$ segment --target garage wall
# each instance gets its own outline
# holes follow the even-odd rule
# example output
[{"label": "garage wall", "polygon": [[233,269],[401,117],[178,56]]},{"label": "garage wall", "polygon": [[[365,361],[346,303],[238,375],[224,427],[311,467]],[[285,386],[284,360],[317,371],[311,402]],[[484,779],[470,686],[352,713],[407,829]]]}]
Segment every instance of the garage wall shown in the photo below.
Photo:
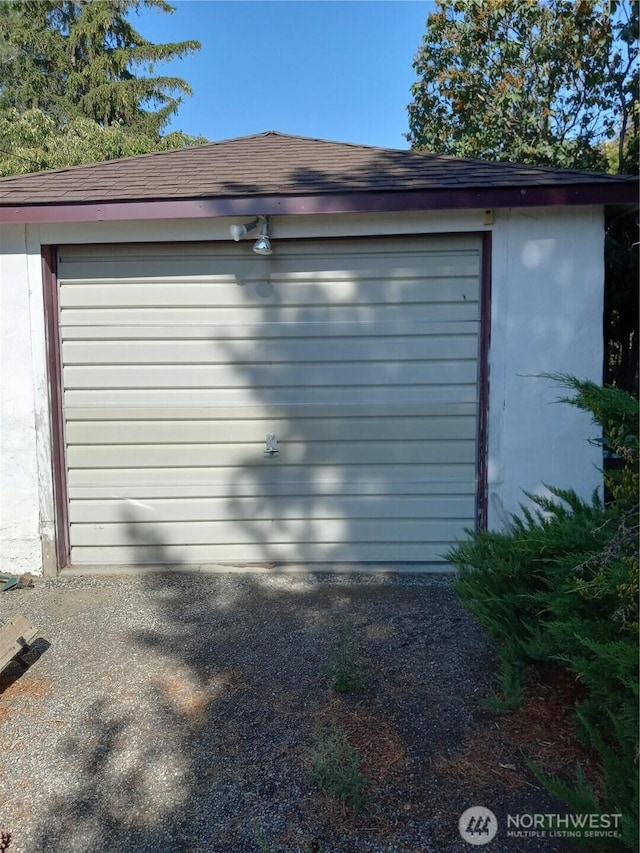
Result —
[{"label": "garage wall", "polygon": [[598,434],[589,416],[568,405],[555,402],[567,392],[539,374],[553,372],[566,373],[600,382],[602,378],[603,348],[602,333],[604,266],[604,224],[601,208],[579,208],[562,210],[516,209],[501,212],[493,237],[492,331],[491,336],[488,471],[488,526],[500,529],[510,512],[517,511],[520,503],[527,503],[522,490],[535,494],[547,494],[546,484],[558,487],[571,487],[587,499],[600,484],[601,452],[586,440]]},{"label": "garage wall", "polygon": [[[594,432],[588,417],[567,406],[553,403],[559,393],[551,384],[531,376],[547,369],[601,380],[602,348],[603,216],[599,207],[496,211],[493,227],[483,227],[481,211],[410,213],[385,216],[282,217],[271,220],[273,237],[333,236],[337,234],[432,233],[491,230],[493,242],[489,436],[489,525],[497,528],[522,499],[521,489],[540,492],[545,484],[570,485],[586,497],[601,484],[597,450],[585,442]],[[3,462],[0,503],[4,553],[11,554],[21,570],[41,570],[40,535],[46,557],[50,543],[54,501],[50,481],[48,423],[42,414],[48,407],[43,349],[44,335],[41,313],[40,244],[211,239],[227,239],[229,221],[190,220],[182,222],[51,224],[26,229],[28,263],[21,257],[25,249],[25,229],[6,225],[2,230],[2,244],[9,254],[2,262],[2,327],[9,344],[4,346],[2,375],[8,389],[2,396]]]},{"label": "garage wall", "polygon": [[0,562],[0,570],[11,573],[38,572],[53,553],[54,538],[48,394],[47,390],[41,261],[38,228],[27,234],[25,226],[5,225],[0,230]]}]

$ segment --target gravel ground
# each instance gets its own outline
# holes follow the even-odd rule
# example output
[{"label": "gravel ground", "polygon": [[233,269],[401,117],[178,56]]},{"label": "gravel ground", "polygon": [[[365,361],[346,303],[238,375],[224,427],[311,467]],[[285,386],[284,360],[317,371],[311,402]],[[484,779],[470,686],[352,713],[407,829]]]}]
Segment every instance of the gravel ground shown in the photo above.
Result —
[{"label": "gravel ground", "polygon": [[[0,594],[0,623],[20,612],[40,628],[26,673],[12,663],[0,678],[0,829],[11,831],[10,853],[78,853],[176,851],[351,853],[460,853],[474,848],[458,834],[458,816],[468,807],[481,804],[495,812],[501,825],[497,837],[484,848],[493,853],[541,850],[551,853],[573,850],[565,839],[508,838],[505,827],[506,814],[566,811],[542,792],[481,701],[492,693],[493,656],[490,643],[478,623],[462,609],[452,589],[450,575],[219,574],[161,573],[132,576],[67,577]],[[333,721],[342,727],[362,756],[362,771],[369,781],[369,805],[359,814],[314,786],[311,753],[324,726]],[[342,636],[352,636],[365,676],[365,686],[345,696],[331,691],[330,669]],[[459,772],[460,759],[475,746],[480,748],[479,772]]]}]

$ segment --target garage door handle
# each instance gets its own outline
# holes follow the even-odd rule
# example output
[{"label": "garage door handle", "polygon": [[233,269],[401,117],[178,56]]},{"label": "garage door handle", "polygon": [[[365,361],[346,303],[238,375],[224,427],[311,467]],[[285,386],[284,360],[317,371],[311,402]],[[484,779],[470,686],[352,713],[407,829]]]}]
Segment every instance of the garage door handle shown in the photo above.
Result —
[{"label": "garage door handle", "polygon": [[266,444],[265,455],[274,455],[279,452],[278,441],[277,435],[273,433],[268,433],[266,439]]}]

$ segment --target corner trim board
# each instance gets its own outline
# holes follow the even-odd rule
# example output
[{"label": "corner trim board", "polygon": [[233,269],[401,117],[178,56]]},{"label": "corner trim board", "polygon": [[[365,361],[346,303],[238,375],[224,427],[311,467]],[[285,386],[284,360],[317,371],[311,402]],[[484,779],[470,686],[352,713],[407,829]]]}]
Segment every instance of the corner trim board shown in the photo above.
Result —
[{"label": "corner trim board", "polygon": [[59,313],[57,267],[57,251],[55,246],[41,246],[43,280],[45,321],[45,338],[46,342],[49,402],[51,413],[51,451],[55,520],[55,566],[51,567],[50,547],[44,570],[46,575],[56,575],[69,564],[70,560],[66,466],[64,440],[64,426],[62,404],[63,397],[61,355],[59,328]]}]

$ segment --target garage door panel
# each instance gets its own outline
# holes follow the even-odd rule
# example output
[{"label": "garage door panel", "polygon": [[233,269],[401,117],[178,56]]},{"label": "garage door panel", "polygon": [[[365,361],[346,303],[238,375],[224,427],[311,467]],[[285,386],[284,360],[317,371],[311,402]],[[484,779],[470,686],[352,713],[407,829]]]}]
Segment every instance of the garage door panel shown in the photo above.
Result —
[{"label": "garage door panel", "polygon": [[[79,267],[87,263],[97,263],[100,270],[105,260],[120,260],[126,263],[159,260],[163,264],[174,263],[178,253],[192,261],[201,260],[211,268],[212,246],[223,259],[235,261],[240,257],[249,260],[260,260],[251,250],[251,243],[236,244],[230,241],[216,244],[200,242],[186,244],[168,241],[151,245],[128,244],[80,245],[61,247],[60,256],[67,264]],[[378,238],[373,240],[369,237],[354,237],[342,240],[331,238],[318,239],[308,243],[305,255],[312,259],[322,260],[330,250],[337,257],[350,257],[354,255],[368,259],[373,255],[390,256],[403,248],[409,259],[421,256],[425,253],[437,254],[462,253],[473,255],[477,250],[477,237],[473,234],[462,233],[454,235],[435,234],[409,239],[391,236],[382,241]],[[299,241],[294,240],[279,241],[278,257],[283,262],[289,263],[300,255]]]},{"label": "garage door panel", "polygon": [[275,432],[281,442],[294,441],[355,441],[365,437],[369,441],[421,440],[439,438],[475,440],[476,423],[473,416],[435,417],[425,420],[424,415],[411,417],[357,418],[271,419],[267,422],[254,418],[235,420],[97,421],[70,421],[65,429],[69,445],[132,444],[170,444],[234,442],[238,444],[255,443],[257,438],[262,439],[269,432]]},{"label": "garage door panel", "polygon": [[207,388],[187,389],[182,388],[164,389],[88,389],[66,390],[65,395],[65,407],[79,407],[96,405],[111,409],[121,406],[212,407],[260,407],[266,404],[289,406],[308,404],[334,406],[359,404],[366,405],[385,404],[391,412],[396,405],[420,403],[426,400],[433,404],[457,403],[462,402],[475,403],[477,399],[476,382],[461,385],[445,384],[431,386],[427,389],[411,385],[377,386],[287,387],[264,387],[257,389],[246,387],[211,389]]},{"label": "garage door panel", "polygon": [[223,341],[213,340],[151,340],[113,341],[98,340],[82,341],[76,340],[63,342],[63,357],[65,365],[135,364],[139,365],[226,364],[231,357],[236,364],[275,363],[305,363],[320,359],[325,362],[343,362],[373,360],[440,360],[445,349],[448,359],[475,359],[477,355],[477,337],[472,333],[466,335],[399,336],[386,336],[382,333],[361,338],[309,337],[295,339]]},{"label": "garage door panel", "polygon": [[[286,564],[344,564],[353,563],[360,566],[364,563],[380,564],[409,563],[442,563],[444,556],[451,546],[449,541],[406,543],[395,541],[384,543],[336,543],[320,544],[295,541],[268,545],[258,543],[202,545],[169,546],[162,542],[147,545],[116,547],[71,547],[71,562],[76,565],[105,566],[157,566],[161,564],[173,566],[219,564],[241,567],[254,565],[269,567],[280,562]],[[460,538],[465,536],[461,529]]]},{"label": "garage door panel", "polygon": [[242,406],[177,406],[170,403],[164,406],[141,406],[139,402],[123,407],[97,404],[93,406],[68,406],[65,410],[68,424],[78,420],[96,420],[108,422],[114,420],[180,420],[185,423],[191,420],[214,419],[218,421],[251,419],[257,421],[328,419],[338,419],[344,421],[352,419],[387,418],[397,419],[410,418],[475,418],[476,406],[472,403],[439,403],[430,401],[412,402],[391,407],[386,403],[367,403],[333,405],[298,402],[287,405],[265,404],[250,407]]},{"label": "garage door panel", "polygon": [[356,305],[319,305],[244,307],[239,318],[237,308],[232,307],[172,308],[97,308],[91,309],[71,308],[65,309],[64,326],[83,325],[165,325],[171,322],[175,325],[212,324],[237,324],[240,319],[247,324],[286,322],[290,323],[381,322],[395,322],[407,317],[407,310],[417,322],[461,322],[478,320],[478,303],[474,301],[433,303],[422,301],[411,301],[401,305],[386,304]]},{"label": "garage door panel", "polygon": [[235,388],[244,381],[250,383],[251,387],[322,386],[353,386],[401,384],[409,385],[472,384],[478,370],[474,360],[458,360],[431,362],[412,362],[387,360],[340,363],[318,361],[282,364],[253,364],[232,369],[227,365],[110,365],[72,366],[64,368],[64,384],[70,390],[85,388],[89,389],[112,388]]},{"label": "garage door panel", "polygon": [[347,465],[370,464],[373,459],[380,465],[437,463],[442,464],[466,464],[475,460],[475,444],[473,440],[443,441],[428,441],[376,442],[365,440],[358,442],[318,442],[310,444],[299,442],[282,443],[277,458],[265,454],[265,441],[251,445],[226,444],[69,446],[67,455],[69,468],[110,468],[153,467],[260,466],[281,467],[291,465]]},{"label": "garage door panel", "polygon": [[157,523],[135,522],[116,524],[71,524],[72,540],[75,546],[118,546],[156,542],[170,546],[174,545],[227,543],[238,544],[262,543],[266,546],[290,542],[306,542],[320,545],[339,544],[344,541],[373,543],[390,541],[423,542],[438,536],[449,542],[461,532],[461,522],[438,519],[403,520],[394,519],[384,523],[380,520],[307,518],[303,519],[250,519],[230,525],[228,521]]},{"label": "garage door panel", "polygon": [[338,241],[320,241],[306,245],[303,268],[300,263],[300,245],[292,241],[279,241],[278,248],[266,266],[264,258],[256,257],[247,246],[201,244],[201,248],[182,244],[167,245],[165,251],[159,244],[152,248],[119,246],[107,248],[93,247],[94,254],[90,255],[81,247],[59,250],[60,279],[103,286],[115,280],[131,283],[142,280],[155,282],[172,281],[180,285],[198,278],[221,283],[264,281],[267,276],[277,280],[284,277],[303,282],[310,279],[328,281],[342,278],[367,280],[377,277],[423,277],[427,265],[430,277],[473,276],[479,273],[479,259],[476,238],[448,238],[438,245],[431,238],[418,250],[410,250],[406,239],[387,238],[377,247],[370,241],[343,243],[342,248]]},{"label": "garage door panel", "polygon": [[473,275],[430,279],[429,286],[425,288],[423,277],[373,277],[360,280],[354,276],[333,274],[330,280],[295,281],[277,280],[273,275],[263,276],[255,282],[237,281],[182,281],[179,288],[174,281],[162,282],[151,280],[146,282],[110,280],[101,287],[93,283],[74,282],[60,286],[60,303],[63,308],[90,307],[173,307],[231,307],[242,310],[245,306],[274,303],[280,305],[342,305],[356,301],[369,304],[402,304],[406,302],[452,302],[461,300],[478,301],[478,280],[474,270]]},{"label": "garage door panel", "polygon": [[171,483],[162,484],[143,482],[116,484],[99,484],[94,479],[90,485],[69,485],[70,508],[74,508],[74,502],[90,501],[125,503],[135,507],[152,499],[228,499],[231,494],[234,500],[244,497],[265,504],[266,489],[270,499],[284,498],[297,501],[316,495],[324,499],[335,497],[341,501],[350,498],[384,500],[392,498],[394,506],[398,498],[418,496],[430,500],[435,506],[442,498],[446,502],[450,496],[463,497],[468,501],[475,502],[475,486],[467,480],[434,480],[433,468],[430,468],[432,480],[409,479],[406,475],[401,479],[382,478],[378,472],[378,476],[359,475],[365,466],[359,466],[348,479],[337,477],[331,468],[320,468],[314,474],[311,483],[308,475],[305,479],[294,480],[280,474],[276,480],[256,482],[247,478],[240,478],[229,475],[228,479],[219,478],[205,482]]},{"label": "garage door panel", "polygon": [[393,501],[387,501],[386,496],[311,496],[307,495],[275,496],[268,502],[261,498],[243,495],[241,504],[236,500],[229,501],[227,495],[216,498],[199,498],[128,500],[101,500],[97,499],[73,500],[70,506],[70,523],[96,524],[129,522],[134,523],[148,522],[161,523],[192,521],[242,521],[246,519],[268,520],[341,519],[388,519],[446,519],[465,520],[474,512],[474,495],[395,496]]},{"label": "garage door panel", "polygon": [[379,465],[354,466],[348,469],[327,465],[310,472],[308,467],[303,465],[288,465],[283,473],[282,469],[242,470],[233,467],[161,468],[98,468],[90,469],[70,468],[68,473],[69,487],[111,487],[118,489],[126,487],[130,496],[143,494],[146,487],[179,486],[183,495],[190,495],[189,489],[201,486],[224,487],[228,495],[245,494],[249,488],[253,494],[263,494],[266,498],[280,482],[306,482],[310,491],[337,489],[339,494],[359,485],[365,494],[374,494],[377,487],[385,493],[383,486],[389,483],[404,483],[408,489],[415,483],[460,483],[466,488],[475,488],[475,466],[471,464],[437,464],[419,465],[414,463],[410,466],[387,464],[382,471]]},{"label": "garage door panel", "polygon": [[109,341],[151,339],[160,344],[176,340],[183,342],[198,338],[206,342],[231,341],[240,348],[245,340],[257,345],[259,341],[276,338],[280,342],[290,339],[337,338],[356,339],[361,337],[379,339],[385,337],[401,336],[406,339],[417,338],[427,343],[431,336],[445,336],[449,339],[460,335],[477,337],[479,326],[477,318],[461,322],[419,322],[406,317],[399,320],[379,323],[363,321],[338,321],[330,323],[294,322],[261,323],[257,326],[247,323],[231,322],[223,325],[195,323],[185,326],[177,326],[173,324],[136,325],[132,323],[121,325],[61,325],[61,340],[87,341],[96,340],[101,343]]}]

